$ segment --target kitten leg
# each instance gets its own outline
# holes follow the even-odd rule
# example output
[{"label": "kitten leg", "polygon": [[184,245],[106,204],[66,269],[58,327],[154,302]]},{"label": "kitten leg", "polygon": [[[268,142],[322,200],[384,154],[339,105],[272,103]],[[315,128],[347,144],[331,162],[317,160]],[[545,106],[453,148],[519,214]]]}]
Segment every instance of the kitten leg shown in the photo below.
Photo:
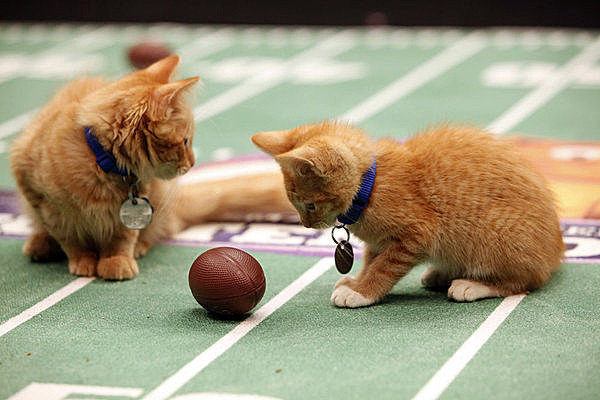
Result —
[{"label": "kitten leg", "polygon": [[514,294],[509,291],[481,282],[464,279],[454,279],[448,291],[448,297],[460,302],[470,302],[479,299],[493,297],[502,297]]},{"label": "kitten leg", "polygon": [[28,256],[34,261],[38,262],[49,261],[55,261],[64,259],[66,255],[65,254],[57,241],[45,231],[40,231],[32,234],[25,242],[22,249],[23,253]]},{"label": "kitten leg", "polygon": [[95,276],[98,260],[97,254],[91,251],[79,248],[72,247],[74,248],[65,247],[65,253],[67,254],[68,260],[69,272],[74,275],[81,276]]},{"label": "kitten leg", "polygon": [[351,308],[362,307],[374,304],[383,298],[401,278],[407,274],[417,263],[419,259],[416,251],[409,250],[405,245],[397,244],[386,248],[382,253],[372,257],[372,261],[364,266],[356,278],[348,277],[343,278],[338,281],[335,286],[331,298],[332,303],[339,307],[347,307]]},{"label": "kitten leg", "polygon": [[134,250],[134,258],[139,258],[145,255],[149,250],[152,246],[153,245],[149,242],[141,240],[139,240],[138,242],[137,240]]},{"label": "kitten leg", "polygon": [[137,261],[133,258],[134,252],[134,247],[140,231],[129,230],[124,228],[119,235],[116,235],[112,242],[105,248],[101,252],[97,272],[98,276],[107,280],[121,280],[134,278],[139,272]]},{"label": "kitten leg", "polygon": [[432,265],[431,265],[421,274],[421,283],[427,288],[435,289],[440,288],[446,288],[450,287],[451,279],[448,274]]}]

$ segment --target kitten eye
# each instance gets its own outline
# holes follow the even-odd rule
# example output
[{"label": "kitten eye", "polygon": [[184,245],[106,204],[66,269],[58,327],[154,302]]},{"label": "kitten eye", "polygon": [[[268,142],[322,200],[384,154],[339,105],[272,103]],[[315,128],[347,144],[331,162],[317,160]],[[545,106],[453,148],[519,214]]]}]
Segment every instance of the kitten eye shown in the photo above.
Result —
[{"label": "kitten eye", "polygon": [[306,206],[307,210],[310,211],[315,211],[316,209],[315,203],[307,203]]},{"label": "kitten eye", "polygon": [[184,140],[184,145],[187,146],[189,141],[187,138],[185,139]]}]

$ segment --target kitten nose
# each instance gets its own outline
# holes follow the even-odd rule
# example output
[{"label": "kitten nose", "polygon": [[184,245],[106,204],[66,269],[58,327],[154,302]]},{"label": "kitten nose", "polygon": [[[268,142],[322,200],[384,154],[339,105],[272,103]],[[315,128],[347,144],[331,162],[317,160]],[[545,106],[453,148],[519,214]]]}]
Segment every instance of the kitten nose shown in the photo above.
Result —
[{"label": "kitten nose", "polygon": [[195,157],[193,151],[189,151],[187,154],[187,160],[189,163],[190,169],[195,163]]}]

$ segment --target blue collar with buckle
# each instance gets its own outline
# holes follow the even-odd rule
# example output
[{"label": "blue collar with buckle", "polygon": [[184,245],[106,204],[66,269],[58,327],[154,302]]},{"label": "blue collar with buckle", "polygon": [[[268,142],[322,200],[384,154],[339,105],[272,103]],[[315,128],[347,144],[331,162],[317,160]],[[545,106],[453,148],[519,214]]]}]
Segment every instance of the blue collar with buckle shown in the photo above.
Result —
[{"label": "blue collar with buckle", "polygon": [[370,195],[373,187],[376,174],[376,160],[375,157],[369,170],[363,175],[360,188],[353,199],[351,206],[346,212],[338,216],[337,218],[339,222],[345,225],[355,224],[360,217],[363,211],[368,205]]},{"label": "blue collar with buckle", "polygon": [[104,172],[109,173],[115,173],[122,176],[126,177],[130,176],[135,177],[133,173],[129,172],[118,167],[116,160],[112,154],[105,150],[99,142],[97,138],[94,134],[92,128],[85,126],[85,136],[88,144],[91,149],[96,157],[96,162]]}]

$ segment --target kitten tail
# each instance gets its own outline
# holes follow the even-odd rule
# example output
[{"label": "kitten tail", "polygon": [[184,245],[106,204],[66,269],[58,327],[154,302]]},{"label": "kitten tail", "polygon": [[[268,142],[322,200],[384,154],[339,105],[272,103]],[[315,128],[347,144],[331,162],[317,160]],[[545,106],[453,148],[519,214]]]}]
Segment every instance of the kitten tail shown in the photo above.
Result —
[{"label": "kitten tail", "polygon": [[276,172],[266,174],[238,177],[211,182],[204,182],[180,186],[175,213],[182,229],[210,221],[241,221],[257,217],[266,219],[275,214],[280,214],[280,220],[297,219],[297,213],[286,196],[281,173]]}]

